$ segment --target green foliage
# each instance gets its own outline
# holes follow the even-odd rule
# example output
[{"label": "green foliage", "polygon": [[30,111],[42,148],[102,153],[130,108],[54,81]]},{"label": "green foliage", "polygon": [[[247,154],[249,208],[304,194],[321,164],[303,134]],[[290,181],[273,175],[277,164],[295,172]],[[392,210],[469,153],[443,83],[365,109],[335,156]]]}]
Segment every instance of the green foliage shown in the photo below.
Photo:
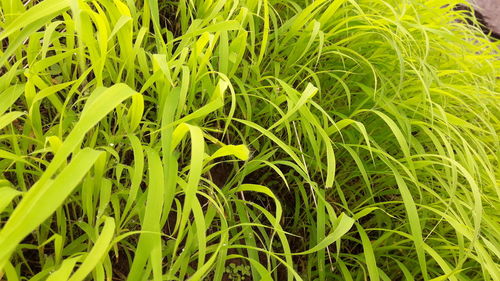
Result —
[{"label": "green foliage", "polygon": [[0,0],[0,222],[0,279],[13,280],[347,280],[500,280],[500,190],[499,186],[500,44],[483,35],[475,19],[453,8],[460,0],[293,0],[141,1],[119,0],[48,0],[38,1]]},{"label": "green foliage", "polygon": [[246,278],[250,278],[251,275],[250,266],[246,265],[237,265],[234,263],[230,263],[226,268],[226,274],[228,279],[231,280],[249,280]]}]

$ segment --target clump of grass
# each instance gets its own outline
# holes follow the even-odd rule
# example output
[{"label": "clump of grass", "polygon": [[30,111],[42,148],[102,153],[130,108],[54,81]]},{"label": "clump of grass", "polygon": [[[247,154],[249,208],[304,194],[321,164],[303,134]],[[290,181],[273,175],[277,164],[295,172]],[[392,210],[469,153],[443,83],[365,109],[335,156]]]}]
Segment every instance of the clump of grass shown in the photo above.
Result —
[{"label": "clump of grass", "polygon": [[314,1],[177,1],[173,2],[104,0],[91,1],[1,1],[0,115],[0,276],[10,280],[227,280],[237,275],[227,271],[231,264],[245,269],[243,277],[259,280],[500,280],[498,156],[500,65],[496,41],[481,34],[479,25],[464,25],[467,14],[452,9],[459,1],[326,0]]}]

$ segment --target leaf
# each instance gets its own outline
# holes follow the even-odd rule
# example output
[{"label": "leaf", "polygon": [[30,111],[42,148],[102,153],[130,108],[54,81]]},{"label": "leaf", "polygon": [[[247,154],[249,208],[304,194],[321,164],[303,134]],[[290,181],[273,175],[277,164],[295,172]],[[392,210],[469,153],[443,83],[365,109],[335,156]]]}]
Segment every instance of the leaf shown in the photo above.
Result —
[{"label": "leaf", "polygon": [[147,192],[147,199],[142,226],[142,230],[147,232],[140,235],[135,256],[128,276],[128,280],[135,280],[145,273],[143,268],[148,260],[153,264],[154,280],[161,278],[161,270],[155,267],[162,265],[161,254],[161,231],[159,221],[162,215],[164,191],[164,181],[163,166],[157,152],[149,148],[147,151],[149,180]]},{"label": "leaf", "polygon": [[78,269],[67,281],[80,281],[85,279],[88,274],[100,263],[105,255],[108,251],[110,247],[110,243],[114,235],[115,228],[115,224],[114,219],[109,217],[105,217],[104,227],[103,228],[100,235],[96,241],[92,249],[88,253],[82,263]]},{"label": "leaf", "polygon": [[23,84],[17,84],[15,85],[10,87],[3,91],[0,95],[0,115],[3,115],[22,94],[23,94],[24,86]]},{"label": "leaf", "polygon": [[224,146],[218,149],[215,153],[211,155],[210,160],[221,157],[232,155],[243,161],[244,161],[248,160],[250,153],[249,148],[245,145],[224,145]]},{"label": "leaf", "polygon": [[303,252],[293,254],[295,255],[305,255],[313,253],[323,249],[342,238],[352,227],[355,221],[350,217],[342,213],[338,218],[339,221],[334,231],[325,237],[325,238],[312,248]]},{"label": "leaf", "polygon": [[0,189],[0,214],[6,208],[15,197],[21,195],[22,193],[10,187],[6,186],[1,186]]},{"label": "leaf", "polygon": [[[0,253],[0,268],[2,268],[9,259],[11,254],[21,240],[51,215],[64,201],[71,193],[102,153],[88,148],[86,148],[77,154],[67,167],[63,169],[59,175],[53,180],[48,181],[43,185],[38,182],[24,195],[22,200],[12,213],[4,227],[0,232],[0,248],[3,249]],[[45,203],[50,201],[50,204]]]},{"label": "leaf", "polygon": [[79,255],[78,257],[74,257],[70,258],[64,260],[58,270],[53,273],[48,277],[46,281],[57,281],[68,280],[68,279],[72,272],[76,264],[81,258]]},{"label": "leaf", "polygon": [[0,117],[0,130],[4,128],[6,126],[10,124],[15,120],[24,114],[23,112],[19,112],[13,111],[15,112],[10,112],[1,116]]},{"label": "leaf", "polygon": [[369,279],[373,281],[378,281],[380,280],[379,273],[379,269],[376,264],[376,259],[371,242],[363,227],[358,223],[356,223],[356,226],[358,230],[358,232],[361,238],[361,240],[363,247],[363,254],[365,258],[365,262],[367,266],[369,275],[370,277]]},{"label": "leaf", "polygon": [[45,0],[38,3],[38,4],[24,12],[23,14],[17,17],[6,26],[3,31],[0,35],[0,41],[17,31],[38,20],[45,18],[49,19],[56,16],[56,15],[69,8],[69,0]]}]

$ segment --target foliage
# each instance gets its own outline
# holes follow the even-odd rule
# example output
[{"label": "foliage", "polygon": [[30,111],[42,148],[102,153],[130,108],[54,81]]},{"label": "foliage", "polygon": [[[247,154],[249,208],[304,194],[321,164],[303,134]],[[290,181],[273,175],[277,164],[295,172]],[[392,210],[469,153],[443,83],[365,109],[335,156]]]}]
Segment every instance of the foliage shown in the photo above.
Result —
[{"label": "foliage", "polygon": [[248,275],[254,280],[500,280],[500,202],[498,150],[500,95],[498,43],[481,34],[479,26],[464,25],[467,14],[452,9],[459,1],[429,0],[239,0],[196,1],[54,0],[35,1],[1,0],[0,110],[0,275],[9,280],[169,280],[230,280],[226,269],[231,263],[250,266]]}]

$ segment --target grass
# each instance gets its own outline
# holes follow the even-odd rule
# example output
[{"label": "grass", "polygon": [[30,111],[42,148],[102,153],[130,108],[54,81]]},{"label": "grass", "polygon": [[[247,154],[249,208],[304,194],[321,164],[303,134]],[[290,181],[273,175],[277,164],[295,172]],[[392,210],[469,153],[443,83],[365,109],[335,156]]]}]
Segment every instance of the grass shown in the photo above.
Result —
[{"label": "grass", "polygon": [[321,0],[171,1],[77,0],[9,1],[1,1],[0,109],[0,279],[13,280],[371,280],[500,280],[499,172],[500,60],[497,43],[481,33],[480,26],[463,24],[470,15],[452,8],[461,1],[429,0]]}]

